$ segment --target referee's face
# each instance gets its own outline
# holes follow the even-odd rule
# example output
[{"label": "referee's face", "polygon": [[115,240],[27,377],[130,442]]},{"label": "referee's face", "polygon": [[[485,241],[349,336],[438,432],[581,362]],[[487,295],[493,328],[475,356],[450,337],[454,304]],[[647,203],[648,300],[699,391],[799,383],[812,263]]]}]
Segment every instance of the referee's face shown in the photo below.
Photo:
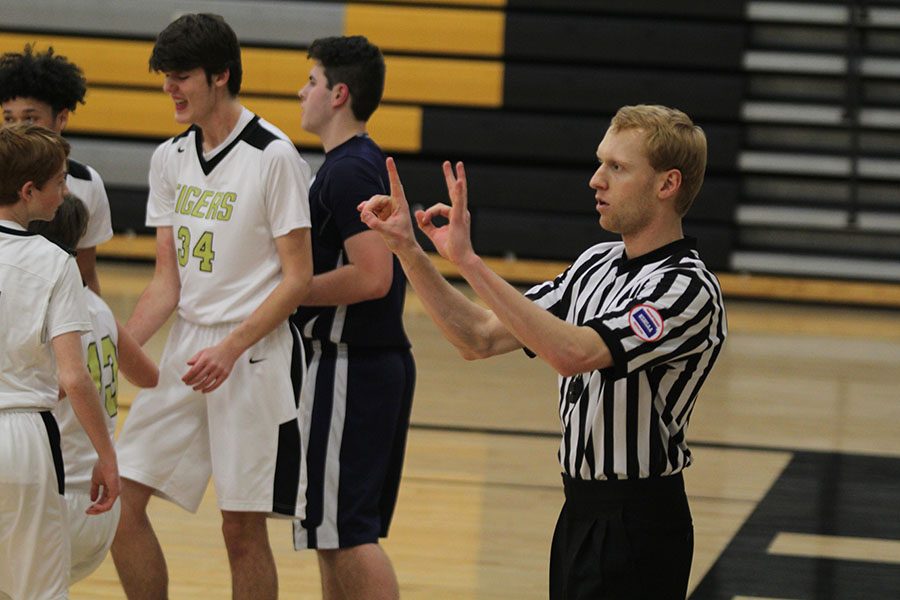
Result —
[{"label": "referee's face", "polygon": [[589,184],[595,191],[596,209],[600,216],[600,225],[606,230],[626,236],[640,232],[654,219],[656,188],[660,175],[651,166],[645,150],[644,132],[638,129],[618,130],[609,129],[597,149],[599,165]]}]

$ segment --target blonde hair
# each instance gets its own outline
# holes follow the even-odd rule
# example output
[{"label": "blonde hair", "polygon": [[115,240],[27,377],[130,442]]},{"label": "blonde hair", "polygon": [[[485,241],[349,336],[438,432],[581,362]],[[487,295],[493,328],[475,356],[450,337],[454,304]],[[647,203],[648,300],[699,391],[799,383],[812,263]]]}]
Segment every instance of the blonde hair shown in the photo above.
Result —
[{"label": "blonde hair", "polygon": [[640,129],[644,134],[645,146],[650,164],[656,171],[679,170],[682,177],[681,188],[675,200],[675,208],[680,216],[684,216],[689,210],[703,183],[707,159],[707,143],[705,134],[686,114],[679,110],[659,105],[636,105],[621,107],[611,121],[610,129],[617,131]]},{"label": "blonde hair", "polygon": [[70,148],[69,144],[61,136],[50,130],[40,126],[23,124],[0,128],[0,163],[3,167],[0,177],[0,205],[12,205],[19,201],[19,193],[26,183],[32,182],[39,190],[64,167]]}]

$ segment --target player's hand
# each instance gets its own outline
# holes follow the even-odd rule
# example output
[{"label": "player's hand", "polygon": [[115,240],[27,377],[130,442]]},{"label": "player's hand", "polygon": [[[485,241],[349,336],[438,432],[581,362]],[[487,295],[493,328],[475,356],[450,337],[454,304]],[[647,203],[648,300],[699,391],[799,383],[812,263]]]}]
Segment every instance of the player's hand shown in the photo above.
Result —
[{"label": "player's hand", "polygon": [[405,250],[414,249],[417,245],[411,221],[409,206],[393,158],[388,157],[386,161],[386,165],[390,183],[390,195],[374,195],[368,200],[360,203],[357,207],[362,221],[371,229],[381,234],[385,242],[392,252],[399,254]]},{"label": "player's hand", "polygon": [[89,515],[96,515],[106,512],[112,508],[120,493],[120,482],[117,462],[114,457],[110,460],[98,460],[93,468],[91,482],[90,497],[93,503],[85,512]]},{"label": "player's hand", "polygon": [[[455,175],[450,161],[445,161],[442,166],[451,206],[441,203],[432,206],[424,211],[417,211],[415,215],[420,229],[428,236],[441,256],[457,265],[469,258],[475,255],[471,243],[471,217],[467,207],[467,182],[463,163],[457,161]],[[448,220],[447,225],[437,226],[434,221],[437,216]]]},{"label": "player's hand", "polygon": [[223,343],[201,350],[187,361],[189,369],[182,378],[183,383],[202,393],[208,393],[219,387],[230,374],[238,357]]}]

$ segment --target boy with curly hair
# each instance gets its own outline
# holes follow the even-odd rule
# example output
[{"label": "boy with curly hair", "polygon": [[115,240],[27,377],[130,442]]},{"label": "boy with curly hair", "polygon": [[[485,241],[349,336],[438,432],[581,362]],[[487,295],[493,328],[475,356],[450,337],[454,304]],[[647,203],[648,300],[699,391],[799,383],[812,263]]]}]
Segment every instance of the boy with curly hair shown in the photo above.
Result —
[{"label": "boy with curly hair", "polygon": [[[69,114],[75,111],[78,104],[83,104],[87,86],[82,70],[62,56],[55,54],[52,46],[44,52],[38,52],[29,43],[21,53],[10,52],[0,56],[0,103],[2,107],[4,124],[25,123],[40,125],[61,135],[68,122]],[[101,177],[94,168],[68,158],[66,187],[86,204],[89,214],[88,228],[78,243],[76,260],[83,279],[90,289],[99,294],[100,288],[96,267],[96,247],[112,237],[111,215],[106,191]]]}]

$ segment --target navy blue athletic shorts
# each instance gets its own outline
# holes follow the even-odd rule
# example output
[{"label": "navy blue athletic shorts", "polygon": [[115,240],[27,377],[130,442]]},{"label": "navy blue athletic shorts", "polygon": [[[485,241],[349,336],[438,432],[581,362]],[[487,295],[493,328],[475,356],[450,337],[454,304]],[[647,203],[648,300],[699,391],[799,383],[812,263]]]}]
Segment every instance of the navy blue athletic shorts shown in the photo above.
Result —
[{"label": "navy blue athletic shorts", "polygon": [[308,548],[325,549],[345,548],[378,541],[387,535],[397,498],[403,462],[415,380],[415,366],[409,349],[351,348],[344,344],[336,345],[306,340],[308,370],[301,398],[301,436],[307,463],[306,519],[294,523],[294,545],[297,550]]}]

